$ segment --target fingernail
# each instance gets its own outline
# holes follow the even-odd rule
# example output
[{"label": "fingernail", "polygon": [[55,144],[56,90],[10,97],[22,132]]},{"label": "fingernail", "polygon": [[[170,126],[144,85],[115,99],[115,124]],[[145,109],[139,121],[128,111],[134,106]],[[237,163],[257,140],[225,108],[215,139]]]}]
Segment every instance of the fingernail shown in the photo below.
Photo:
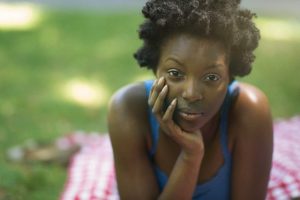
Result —
[{"label": "fingernail", "polygon": [[172,102],[173,105],[176,104],[177,100],[176,97]]},{"label": "fingernail", "polygon": [[159,85],[162,84],[164,77],[161,77],[158,82]]},{"label": "fingernail", "polygon": [[165,85],[162,90],[162,92],[166,92],[168,88],[168,87],[169,86]]}]

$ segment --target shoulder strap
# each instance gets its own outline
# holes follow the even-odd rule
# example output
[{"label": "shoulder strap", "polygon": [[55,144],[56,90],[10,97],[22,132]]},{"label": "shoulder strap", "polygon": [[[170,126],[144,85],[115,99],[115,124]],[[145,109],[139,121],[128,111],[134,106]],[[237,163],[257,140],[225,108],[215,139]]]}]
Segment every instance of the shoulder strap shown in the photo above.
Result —
[{"label": "shoulder strap", "polygon": [[228,116],[229,110],[232,100],[233,95],[236,90],[237,86],[237,81],[232,81],[228,87],[227,92],[224,103],[223,104],[221,112],[221,143],[223,154],[224,152],[225,159],[230,159],[231,157],[228,147]]},{"label": "shoulder strap", "polygon": [[[151,107],[148,107],[148,117],[150,121],[151,130],[151,134],[152,144],[150,152],[149,152],[151,157],[155,154],[157,147],[158,140],[159,134],[159,130],[158,132],[159,126],[159,124],[156,119],[152,112]],[[154,81],[153,80],[149,80],[144,82],[146,91],[147,98],[149,97],[152,86]]]}]

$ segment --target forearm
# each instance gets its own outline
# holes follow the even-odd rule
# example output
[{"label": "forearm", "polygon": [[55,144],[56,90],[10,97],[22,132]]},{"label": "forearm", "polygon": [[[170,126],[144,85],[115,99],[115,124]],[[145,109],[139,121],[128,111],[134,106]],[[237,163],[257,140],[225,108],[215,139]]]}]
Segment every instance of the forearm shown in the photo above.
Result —
[{"label": "forearm", "polygon": [[188,156],[183,152],[181,152],[172,171],[168,181],[166,185],[159,198],[160,199],[183,199],[181,200],[188,199],[192,199],[192,196],[197,183],[198,176],[201,163],[202,159],[202,156],[194,156],[192,157]]}]

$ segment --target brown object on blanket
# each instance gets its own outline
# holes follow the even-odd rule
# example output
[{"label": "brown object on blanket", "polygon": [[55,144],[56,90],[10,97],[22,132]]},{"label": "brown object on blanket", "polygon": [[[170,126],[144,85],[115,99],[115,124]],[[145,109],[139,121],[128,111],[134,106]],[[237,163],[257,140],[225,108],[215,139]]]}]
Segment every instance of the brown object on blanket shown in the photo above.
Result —
[{"label": "brown object on blanket", "polygon": [[12,162],[18,163],[29,164],[39,163],[48,164],[56,164],[60,165],[67,166],[71,157],[80,149],[80,145],[74,145],[70,146],[67,148],[61,148],[54,142],[45,143],[34,141],[36,140],[28,140],[23,143],[25,144],[14,146],[16,147],[9,148],[6,154],[7,159]]}]

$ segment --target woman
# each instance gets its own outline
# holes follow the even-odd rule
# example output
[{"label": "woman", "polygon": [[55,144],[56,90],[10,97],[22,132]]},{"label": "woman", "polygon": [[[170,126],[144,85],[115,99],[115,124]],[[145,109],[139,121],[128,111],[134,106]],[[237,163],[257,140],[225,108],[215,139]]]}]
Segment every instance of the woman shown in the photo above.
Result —
[{"label": "woman", "polygon": [[254,13],[239,8],[240,0],[224,0],[220,1],[200,0],[149,0],[143,9],[143,13],[146,19],[140,28],[139,34],[144,43],[134,56],[140,65],[152,69],[157,79],[129,85],[119,90],[112,98],[108,117],[109,131],[113,147],[118,187],[121,199],[243,199],[265,199],[272,159],[273,141],[272,120],[267,99],[263,92],[251,85],[235,81],[236,76],[244,76],[250,73],[254,58],[253,51],[258,46],[259,32],[252,20]]}]

